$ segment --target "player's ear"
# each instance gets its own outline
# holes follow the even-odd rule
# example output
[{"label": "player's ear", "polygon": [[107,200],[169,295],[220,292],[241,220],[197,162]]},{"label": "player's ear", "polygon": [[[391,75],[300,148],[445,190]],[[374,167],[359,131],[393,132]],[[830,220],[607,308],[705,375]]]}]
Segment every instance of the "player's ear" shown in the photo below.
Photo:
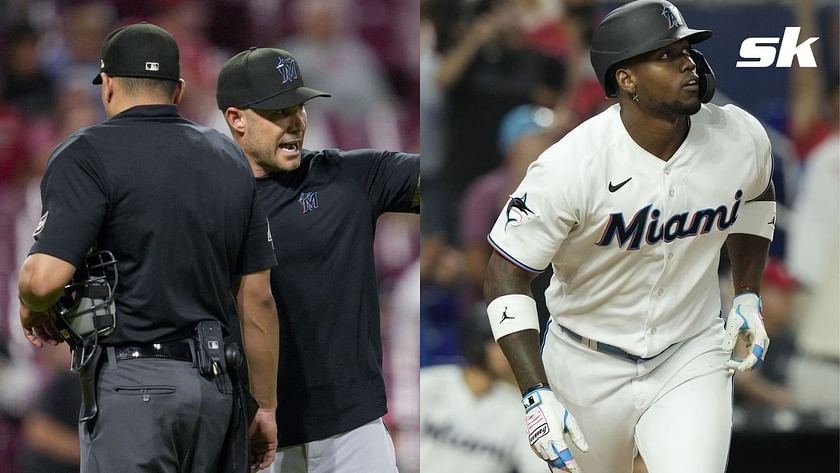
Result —
[{"label": "player's ear", "polygon": [[232,132],[236,132],[240,134],[244,134],[246,125],[246,119],[244,115],[244,111],[240,109],[233,107],[229,107],[224,111],[224,115],[227,123]]},{"label": "player's ear", "polygon": [[621,67],[615,70],[615,78],[618,88],[624,90],[628,95],[632,95],[636,91],[637,87],[635,81],[635,79],[632,73],[628,68]]}]

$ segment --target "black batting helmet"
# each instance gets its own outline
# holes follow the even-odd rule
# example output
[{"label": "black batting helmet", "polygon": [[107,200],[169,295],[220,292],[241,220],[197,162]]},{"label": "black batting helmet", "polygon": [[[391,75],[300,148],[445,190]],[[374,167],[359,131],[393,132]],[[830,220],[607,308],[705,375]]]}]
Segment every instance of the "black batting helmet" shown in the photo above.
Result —
[{"label": "black batting helmet", "polygon": [[[617,86],[612,77],[616,66],[630,58],[661,48],[685,38],[692,44],[698,43],[710,38],[713,32],[707,30],[696,30],[687,27],[681,14],[675,6],[666,0],[637,0],[622,6],[609,13],[593,32],[590,56],[591,62],[599,80],[608,97],[615,98],[617,94]],[[697,63],[697,72],[700,77],[700,96],[704,103],[709,101],[714,90],[714,76],[705,60],[700,53],[692,49],[692,57]],[[708,82],[706,75],[711,75],[711,83]]]}]

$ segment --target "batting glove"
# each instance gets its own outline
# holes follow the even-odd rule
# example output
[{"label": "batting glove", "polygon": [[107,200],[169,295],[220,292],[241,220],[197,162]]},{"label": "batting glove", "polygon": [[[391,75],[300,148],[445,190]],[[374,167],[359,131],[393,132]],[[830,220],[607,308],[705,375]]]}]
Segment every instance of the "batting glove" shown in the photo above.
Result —
[{"label": "batting glove", "polygon": [[588,451],[589,447],[576,421],[558,400],[549,388],[538,388],[526,393],[523,398],[523,402],[526,412],[526,421],[530,445],[533,451],[550,465],[553,471],[562,471],[572,473],[582,473],[564,438],[564,434],[568,433],[571,440],[581,451]]},{"label": "batting glove", "polygon": [[724,350],[732,352],[739,338],[743,340],[749,347],[749,355],[743,360],[733,356],[726,363],[727,367],[741,372],[757,368],[763,363],[770,341],[764,327],[761,311],[762,304],[759,296],[751,291],[737,295],[734,299],[732,307],[727,317],[725,338],[722,346]]}]

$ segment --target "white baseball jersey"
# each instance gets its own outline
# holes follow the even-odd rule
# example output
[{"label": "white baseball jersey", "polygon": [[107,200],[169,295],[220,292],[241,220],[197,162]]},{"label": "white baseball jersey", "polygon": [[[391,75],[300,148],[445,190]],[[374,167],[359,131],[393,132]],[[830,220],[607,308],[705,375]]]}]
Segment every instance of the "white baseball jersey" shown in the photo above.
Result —
[{"label": "white baseball jersey", "polygon": [[514,386],[503,381],[497,381],[489,393],[477,398],[465,384],[462,367],[454,365],[440,365],[421,369],[420,380],[421,421],[420,464],[421,470],[439,473],[479,472],[484,473],[511,473],[514,469],[519,473],[544,473],[548,471],[547,464],[533,453],[528,443],[524,417],[520,394]]},{"label": "white baseball jersey", "polygon": [[642,149],[630,136],[621,122],[619,105],[615,105],[577,127],[535,161],[496,222],[487,239],[500,254],[523,269],[540,272],[551,263],[554,273],[546,293],[547,306],[554,321],[582,336],[619,347],[632,354],[644,357],[654,356],[673,344],[697,334],[721,311],[717,272],[720,250],[744,202],[756,198],[767,188],[773,169],[769,139],[758,121],[739,107],[706,104],[691,119],[688,135],[669,161],[662,160]]}]

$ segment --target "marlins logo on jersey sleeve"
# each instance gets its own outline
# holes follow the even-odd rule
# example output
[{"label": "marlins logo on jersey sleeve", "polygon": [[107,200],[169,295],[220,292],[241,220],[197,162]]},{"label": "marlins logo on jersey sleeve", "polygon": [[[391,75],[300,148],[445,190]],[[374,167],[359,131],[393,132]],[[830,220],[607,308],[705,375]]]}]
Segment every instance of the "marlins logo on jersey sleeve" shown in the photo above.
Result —
[{"label": "marlins logo on jersey sleeve", "polygon": [[531,166],[525,178],[504,207],[488,237],[488,241],[497,251],[519,267],[534,272],[540,272],[546,269],[563,240],[579,221],[578,212],[575,201],[576,173],[560,169],[563,164],[556,147],[551,147]]}]

